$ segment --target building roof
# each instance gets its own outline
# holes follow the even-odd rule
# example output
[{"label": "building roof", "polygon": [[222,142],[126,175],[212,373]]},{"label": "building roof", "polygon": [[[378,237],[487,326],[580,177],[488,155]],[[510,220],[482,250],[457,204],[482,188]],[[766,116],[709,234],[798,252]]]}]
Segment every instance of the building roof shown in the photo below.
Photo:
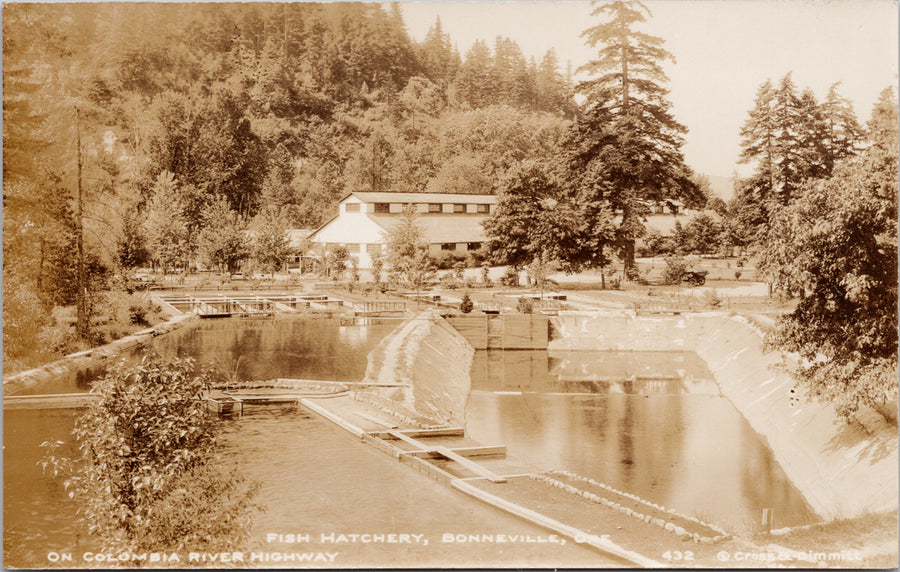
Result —
[{"label": "building roof", "polygon": [[658,230],[661,234],[669,236],[674,234],[676,221],[679,221],[685,228],[693,217],[701,213],[708,215],[718,222],[722,219],[715,211],[711,210],[696,211],[692,210],[686,210],[676,215],[669,213],[656,213],[647,215],[646,224],[648,229],[652,228]]},{"label": "building roof", "polygon": [[288,241],[289,246],[293,248],[297,248],[303,245],[304,243],[314,231],[314,229],[299,229],[293,228],[291,229],[287,229]]},{"label": "building roof", "polygon": [[[451,214],[441,215],[432,214],[428,216],[417,217],[417,223],[423,230],[429,243],[456,243],[483,242],[486,237],[482,226],[485,216],[463,216]],[[402,221],[402,217],[388,214],[368,214],[367,216],[388,232]]]},{"label": "building roof", "polygon": [[341,199],[341,203],[352,195],[365,203],[458,203],[481,204],[494,204],[498,201],[496,195],[457,194],[435,193],[403,193],[381,192],[352,192]]}]

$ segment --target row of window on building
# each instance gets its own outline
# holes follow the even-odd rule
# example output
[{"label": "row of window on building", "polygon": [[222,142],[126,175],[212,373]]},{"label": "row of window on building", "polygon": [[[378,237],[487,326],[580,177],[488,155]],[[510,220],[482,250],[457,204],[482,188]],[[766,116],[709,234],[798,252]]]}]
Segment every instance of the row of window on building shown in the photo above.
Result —
[{"label": "row of window on building", "polygon": [[[455,214],[466,213],[489,214],[491,205],[487,204],[477,204],[455,203],[450,204],[434,203],[371,203],[372,208],[371,212],[378,214],[385,214],[402,212],[403,208],[409,205],[414,206],[419,213],[438,213]],[[355,203],[349,202],[344,205],[346,213],[361,213],[362,203]]]},{"label": "row of window on building", "polygon": [[[373,244],[347,243],[314,243],[309,250],[318,254],[323,254],[323,245],[326,252],[332,252],[341,246],[346,247],[350,254],[358,254],[363,251],[363,246],[366,253],[370,255],[383,253],[387,245],[377,243]],[[467,243],[440,243],[440,250],[445,251],[475,251],[482,247],[482,242],[469,242]],[[434,249],[437,245],[430,245]]]}]

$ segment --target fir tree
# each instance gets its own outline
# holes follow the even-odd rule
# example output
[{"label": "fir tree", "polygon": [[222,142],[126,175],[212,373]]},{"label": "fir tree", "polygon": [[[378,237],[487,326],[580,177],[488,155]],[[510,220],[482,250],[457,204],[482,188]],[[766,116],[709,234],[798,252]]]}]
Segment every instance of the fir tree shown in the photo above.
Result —
[{"label": "fir tree", "polygon": [[864,131],[856,116],[851,102],[837,92],[841,82],[837,82],[830,87],[825,99],[821,104],[822,116],[824,123],[824,132],[823,149],[824,153],[823,162],[827,175],[831,174],[837,162],[858,153],[864,138]]},{"label": "fir tree", "polygon": [[491,53],[486,43],[482,40],[476,40],[468,52],[454,80],[451,91],[455,102],[466,105],[475,109],[488,106],[498,101],[498,84]]},{"label": "fir tree", "polygon": [[869,147],[860,155],[838,165],[832,178],[808,181],[797,198],[774,215],[758,266],[782,292],[800,298],[795,309],[781,318],[767,341],[780,349],[798,353],[802,360],[792,372],[812,397],[833,404],[838,412],[847,417],[862,407],[897,403],[897,194],[898,190],[897,119],[897,99],[892,89],[888,89],[876,105],[870,124]]},{"label": "fir tree", "polygon": [[661,65],[675,58],[663,48],[663,39],[639,31],[635,28],[652,14],[643,3],[618,1],[600,5],[591,13],[607,19],[582,33],[589,46],[598,48],[597,58],[578,69],[596,77],[580,84],[577,90],[587,98],[574,131],[573,170],[599,177],[612,185],[615,191],[606,197],[615,210],[623,214],[618,230],[618,240],[622,249],[627,271],[634,268],[634,242],[644,230],[639,199],[658,201],[667,198],[680,198],[689,203],[702,202],[703,198],[692,182],[681,151],[687,129],[672,116],[665,86],[668,79]]}]

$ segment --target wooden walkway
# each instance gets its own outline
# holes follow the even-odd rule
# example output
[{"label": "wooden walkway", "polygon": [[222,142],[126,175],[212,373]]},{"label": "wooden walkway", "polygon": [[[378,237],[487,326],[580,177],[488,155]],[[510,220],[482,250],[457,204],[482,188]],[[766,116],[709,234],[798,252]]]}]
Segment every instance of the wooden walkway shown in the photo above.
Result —
[{"label": "wooden walkway", "polygon": [[344,301],[325,294],[272,293],[263,295],[256,294],[238,295],[164,295],[156,296],[156,301],[172,312],[185,313],[192,312],[203,318],[212,318],[236,316],[252,317],[272,315],[277,312],[294,313],[306,308],[325,309],[344,306]]},{"label": "wooden walkway", "polygon": [[84,392],[85,393],[55,394],[39,395],[3,396],[3,410],[34,409],[55,409],[78,408],[84,407],[96,399],[98,395]]},{"label": "wooden walkway", "polygon": [[[347,389],[331,392],[311,391],[299,389],[286,389],[265,392],[253,391],[232,391],[212,390],[204,399],[214,411],[222,413],[240,413],[244,405],[298,404],[303,397],[326,397],[345,394]],[[77,393],[11,396],[3,396],[3,410],[40,409],[75,409],[85,407],[100,397],[96,394],[87,392]]]}]

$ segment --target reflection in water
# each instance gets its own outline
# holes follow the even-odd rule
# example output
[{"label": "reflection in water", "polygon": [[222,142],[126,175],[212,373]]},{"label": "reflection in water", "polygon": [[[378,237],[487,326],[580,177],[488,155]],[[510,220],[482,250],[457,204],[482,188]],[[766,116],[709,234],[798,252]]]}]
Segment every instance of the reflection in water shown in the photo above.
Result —
[{"label": "reflection in water", "polygon": [[[194,328],[185,328],[154,340],[154,349],[164,354],[195,358],[200,361],[230,364],[240,358],[240,376],[245,379],[291,378],[357,381],[364,377],[367,354],[396,324],[340,327],[337,318],[283,317],[271,319],[242,319],[200,320]],[[4,562],[12,566],[47,566],[46,553],[51,550],[91,549],[88,536],[75,528],[75,505],[65,494],[60,479],[45,478],[37,464],[44,452],[40,447],[41,442],[54,440],[69,441],[77,412],[72,409],[4,411],[4,485],[3,490]],[[269,423],[262,434],[250,424],[239,424],[228,433],[228,449],[233,456],[242,456],[241,446],[250,450],[284,440],[288,434],[302,429],[282,419],[277,423]],[[32,393],[65,393],[88,390],[90,382],[103,372],[97,371],[80,377],[72,375],[32,389]],[[127,358],[133,362],[141,358],[136,352]],[[304,439],[302,435],[289,435],[291,440]],[[249,432],[242,436],[240,427],[247,427]],[[262,464],[269,462],[263,458],[256,460]]]},{"label": "reflection in water", "polygon": [[154,345],[157,352],[184,357],[190,356],[202,361],[223,362],[229,365],[240,357],[240,376],[244,379],[292,378],[343,381],[359,381],[365,374],[367,354],[396,324],[360,326],[340,326],[338,318],[292,317],[277,317],[268,319],[231,319],[200,322],[197,327],[187,331],[177,331]]},{"label": "reflection in water", "polygon": [[72,526],[76,516],[76,504],[68,498],[59,480],[44,476],[38,464],[44,453],[40,443],[53,440],[68,441],[74,425],[75,411],[71,409],[51,410],[8,410],[3,413],[3,521],[4,563],[8,566],[21,566],[27,564],[40,567],[47,565],[46,554],[50,551],[70,551],[77,547],[86,549],[86,534]]},{"label": "reflection in water", "polygon": [[740,532],[756,527],[763,508],[775,508],[776,526],[788,526],[816,521],[815,515],[783,473],[771,453],[742,416],[720,392],[705,364],[694,354],[683,352],[615,352],[477,351],[472,370],[472,390],[466,410],[466,430],[472,438],[487,444],[506,443],[510,454],[537,469],[565,469],[674,509],[708,519]]},{"label": "reflection in water", "polygon": [[[373,319],[368,326],[340,326],[338,318],[310,316],[277,316],[269,318],[232,318],[199,320],[195,324],[153,339],[148,348],[166,356],[189,357],[219,365],[229,369],[237,365],[241,379],[258,380],[279,378],[316,379],[340,381],[359,381],[365,374],[367,353],[396,325],[396,321],[385,321],[379,324]],[[67,374],[24,390],[21,394],[51,394],[89,391],[91,382],[106,373],[102,367],[81,372]],[[138,362],[147,350],[137,349],[119,356],[131,363]]]}]

